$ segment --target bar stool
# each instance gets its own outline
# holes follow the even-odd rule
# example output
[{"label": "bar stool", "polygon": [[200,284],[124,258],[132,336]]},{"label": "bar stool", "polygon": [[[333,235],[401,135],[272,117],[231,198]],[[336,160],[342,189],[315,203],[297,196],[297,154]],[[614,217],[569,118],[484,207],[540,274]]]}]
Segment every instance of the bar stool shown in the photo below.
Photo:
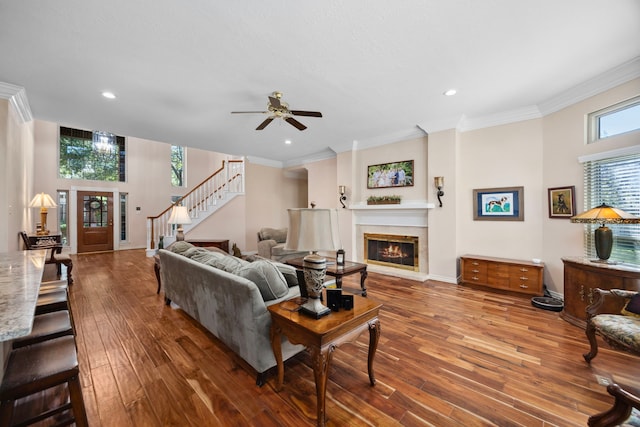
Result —
[{"label": "bar stool", "polygon": [[71,310],[68,301],[68,295],[66,290],[51,290],[43,293],[39,293],[36,304],[35,315],[47,313],[55,311],[66,310]]},{"label": "bar stool", "polygon": [[32,330],[29,335],[13,340],[12,344],[14,349],[19,348],[68,335],[74,335],[74,330],[69,311],[63,310],[42,314],[34,316]]},{"label": "bar stool", "polygon": [[19,399],[45,390],[66,383],[69,391],[70,402],[59,407],[42,413],[24,421],[23,425],[28,425],[51,417],[55,415],[71,409],[73,413],[69,414],[69,418],[62,421],[57,420],[59,425],[65,425],[75,422],[78,427],[89,426],[84,405],[79,377],[79,369],[74,336],[64,336],[13,350],[10,354],[4,377],[0,389],[0,425],[5,426],[12,425],[15,402]]}]

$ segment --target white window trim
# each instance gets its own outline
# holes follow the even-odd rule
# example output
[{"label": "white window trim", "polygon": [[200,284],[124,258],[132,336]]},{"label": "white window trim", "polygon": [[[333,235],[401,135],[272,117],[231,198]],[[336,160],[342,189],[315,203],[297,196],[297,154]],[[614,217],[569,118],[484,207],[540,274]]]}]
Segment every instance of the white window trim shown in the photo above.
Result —
[{"label": "white window trim", "polygon": [[640,96],[636,96],[636,97],[629,99],[594,112],[587,114],[587,144],[590,144],[616,136],[636,132],[640,132],[640,129],[637,129],[622,133],[601,138],[599,136],[599,118],[613,112],[622,110],[636,105],[640,105]]}]

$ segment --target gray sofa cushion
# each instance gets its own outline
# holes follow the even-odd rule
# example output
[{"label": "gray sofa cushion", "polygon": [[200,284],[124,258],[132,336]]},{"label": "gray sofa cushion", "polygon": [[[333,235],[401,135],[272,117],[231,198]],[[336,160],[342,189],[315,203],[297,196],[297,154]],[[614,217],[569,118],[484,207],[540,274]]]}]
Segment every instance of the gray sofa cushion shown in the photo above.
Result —
[{"label": "gray sofa cushion", "polygon": [[283,297],[288,294],[288,286],[286,281],[282,274],[274,264],[267,260],[258,260],[248,264],[234,272],[236,275],[248,279],[256,284],[262,296],[264,301],[268,301]]}]

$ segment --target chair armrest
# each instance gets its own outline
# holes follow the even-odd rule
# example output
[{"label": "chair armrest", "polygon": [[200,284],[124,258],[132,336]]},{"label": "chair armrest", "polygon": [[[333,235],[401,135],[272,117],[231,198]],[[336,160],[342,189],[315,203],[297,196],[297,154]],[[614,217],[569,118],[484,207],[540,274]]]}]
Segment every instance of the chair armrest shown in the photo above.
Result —
[{"label": "chair armrest", "polygon": [[270,239],[266,240],[262,240],[258,242],[258,255],[264,258],[271,259],[272,254],[271,256],[272,248],[278,243],[274,240]]},{"label": "chair armrest", "polygon": [[629,291],[617,289],[605,290],[598,288],[593,289],[594,297],[594,302],[586,307],[587,320],[594,316],[607,313],[612,314],[620,314],[621,309],[623,308],[627,300],[633,296],[637,291]]}]

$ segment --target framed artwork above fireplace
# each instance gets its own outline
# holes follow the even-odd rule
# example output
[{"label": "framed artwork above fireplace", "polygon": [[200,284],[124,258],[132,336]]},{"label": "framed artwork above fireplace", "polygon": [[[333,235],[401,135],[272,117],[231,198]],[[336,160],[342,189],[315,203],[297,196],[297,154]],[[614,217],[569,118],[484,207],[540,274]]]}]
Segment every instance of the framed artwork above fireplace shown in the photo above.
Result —
[{"label": "framed artwork above fireplace", "polygon": [[367,188],[381,188],[398,187],[413,186],[414,168],[414,163],[412,159],[407,161],[404,161],[372,165],[367,166]]}]

